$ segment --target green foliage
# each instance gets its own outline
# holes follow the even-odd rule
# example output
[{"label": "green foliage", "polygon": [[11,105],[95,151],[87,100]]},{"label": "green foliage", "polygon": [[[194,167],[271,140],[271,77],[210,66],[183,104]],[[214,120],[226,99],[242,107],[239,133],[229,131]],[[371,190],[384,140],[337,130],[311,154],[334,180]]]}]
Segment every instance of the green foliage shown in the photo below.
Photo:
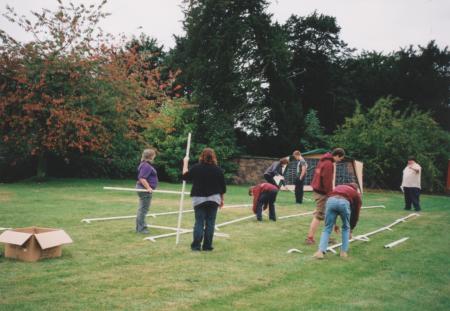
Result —
[{"label": "green foliage", "polygon": [[[190,165],[196,163],[201,152],[204,148],[209,147],[214,149],[218,158],[219,166],[224,169],[227,180],[230,180],[237,168],[232,159],[237,155],[233,133],[227,130],[227,127],[219,127],[220,121],[217,119],[216,126],[209,130],[207,135],[203,133],[199,133],[197,125],[197,115],[195,109],[189,108],[185,108],[183,102],[178,102],[177,105],[167,106],[162,110],[162,114],[168,118],[172,119],[174,127],[171,132],[155,128],[147,131],[145,135],[148,142],[159,151],[155,164],[159,171],[160,177],[165,180],[175,181],[179,181],[181,176],[182,160],[185,156],[188,133],[192,134],[190,154]],[[208,139],[204,139],[205,135]]]},{"label": "green foliage", "polygon": [[443,191],[447,161],[450,156],[450,134],[440,128],[438,124],[427,114],[414,109],[402,114],[394,109],[395,101],[391,98],[385,98],[377,101],[374,106],[364,113],[359,106],[353,116],[346,119],[345,123],[336,131],[332,139],[334,145],[342,147],[353,157],[364,162],[364,171],[365,183],[370,187],[389,187],[397,190],[401,183],[402,171],[406,165],[407,157],[411,155],[415,156],[418,162],[422,167],[422,188],[431,191]]},{"label": "green foliage", "polygon": [[327,141],[328,137],[324,132],[324,128],[321,126],[320,121],[317,115],[317,111],[311,109],[305,117],[305,128],[303,136],[301,138],[300,143],[302,147],[302,150],[311,150],[319,148],[327,148]]}]

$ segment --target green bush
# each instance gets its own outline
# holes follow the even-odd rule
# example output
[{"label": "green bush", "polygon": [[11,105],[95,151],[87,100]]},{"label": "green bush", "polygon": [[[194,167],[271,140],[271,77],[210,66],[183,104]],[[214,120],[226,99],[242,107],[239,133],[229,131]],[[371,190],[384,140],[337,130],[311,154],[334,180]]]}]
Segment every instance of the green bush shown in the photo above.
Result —
[{"label": "green bush", "polygon": [[447,161],[450,156],[450,134],[439,127],[428,113],[420,112],[414,109],[402,114],[394,109],[395,100],[389,97],[378,100],[365,114],[358,105],[353,117],[347,118],[342,126],[338,128],[332,140],[333,145],[342,147],[353,157],[364,162],[364,174],[365,184],[370,187],[377,187],[398,189],[401,183],[402,171],[406,165],[407,157],[411,155],[416,157],[417,161],[422,167],[422,188],[428,191],[442,191],[444,187],[444,181]]}]

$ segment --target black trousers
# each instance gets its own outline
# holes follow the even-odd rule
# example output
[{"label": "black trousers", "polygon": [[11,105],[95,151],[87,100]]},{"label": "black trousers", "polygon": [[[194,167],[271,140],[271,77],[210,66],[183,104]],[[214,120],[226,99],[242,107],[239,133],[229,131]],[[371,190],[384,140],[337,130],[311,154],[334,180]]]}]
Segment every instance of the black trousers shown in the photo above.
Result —
[{"label": "black trousers", "polygon": [[304,190],[304,179],[299,179],[298,177],[295,181],[295,197],[296,203],[302,204],[301,203],[303,202]]},{"label": "black trousers", "polygon": [[420,203],[420,188],[410,187],[405,187],[403,188],[404,192],[405,202],[405,207],[406,211],[411,209],[411,205],[413,205],[416,211],[420,211],[421,210]]},{"label": "black trousers", "polygon": [[269,219],[275,221],[276,221],[275,204],[276,199],[278,191],[267,191],[261,193],[257,203],[256,212],[257,220],[261,221],[262,219],[262,212],[264,208],[265,205],[268,205],[269,211]]},{"label": "black trousers", "polygon": [[202,250],[212,250],[214,246],[212,246],[215,227],[215,224],[218,207],[219,206],[216,202],[208,201],[194,207],[195,217],[195,223],[193,233],[193,241],[191,245],[191,249],[196,250],[200,250],[202,241],[203,241]]}]

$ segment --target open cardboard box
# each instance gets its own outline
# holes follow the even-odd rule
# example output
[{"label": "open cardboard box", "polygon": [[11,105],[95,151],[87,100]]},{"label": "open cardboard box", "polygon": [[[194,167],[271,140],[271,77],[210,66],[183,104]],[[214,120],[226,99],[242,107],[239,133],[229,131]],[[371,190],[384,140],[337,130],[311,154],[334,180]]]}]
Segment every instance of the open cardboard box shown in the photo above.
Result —
[{"label": "open cardboard box", "polygon": [[62,253],[62,245],[73,243],[72,239],[70,237],[64,230],[60,229],[33,227],[29,227],[25,228],[18,228],[4,231],[0,236],[0,242],[5,244],[5,257],[29,262],[33,262],[41,259],[48,258],[60,257]]}]

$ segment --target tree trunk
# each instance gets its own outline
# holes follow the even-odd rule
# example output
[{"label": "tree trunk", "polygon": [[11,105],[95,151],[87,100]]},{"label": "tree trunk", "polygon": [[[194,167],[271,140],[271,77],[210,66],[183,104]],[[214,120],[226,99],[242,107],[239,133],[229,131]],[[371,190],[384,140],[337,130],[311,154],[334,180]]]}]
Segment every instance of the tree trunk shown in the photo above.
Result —
[{"label": "tree trunk", "polygon": [[43,152],[39,154],[38,159],[37,168],[37,172],[36,177],[39,179],[45,179],[47,176],[47,160],[44,152]]}]

